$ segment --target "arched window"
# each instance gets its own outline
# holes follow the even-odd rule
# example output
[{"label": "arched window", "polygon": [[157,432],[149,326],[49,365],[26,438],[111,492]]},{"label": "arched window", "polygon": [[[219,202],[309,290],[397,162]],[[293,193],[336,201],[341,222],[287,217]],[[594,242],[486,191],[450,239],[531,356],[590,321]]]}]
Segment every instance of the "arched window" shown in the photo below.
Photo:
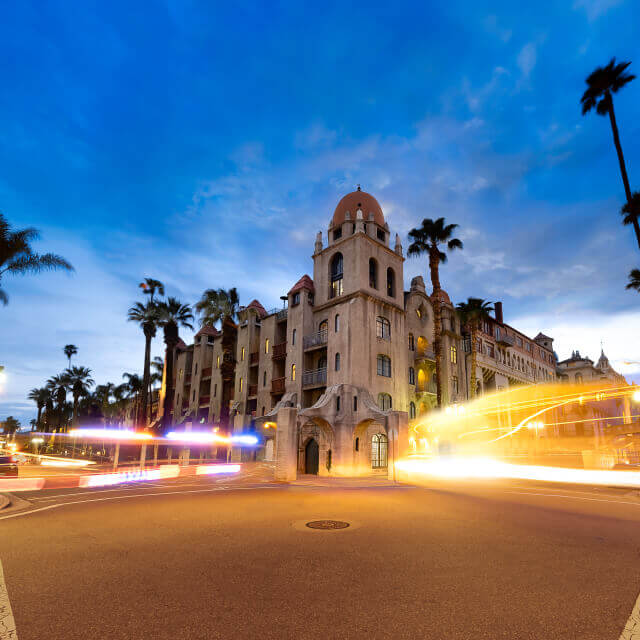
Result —
[{"label": "arched window", "polygon": [[380,353],[377,357],[377,374],[381,376],[387,377],[391,377],[391,361],[389,357]]},{"label": "arched window", "polygon": [[387,445],[388,443],[386,434],[376,434],[372,436],[371,465],[373,469],[387,468]]},{"label": "arched window", "polygon": [[418,372],[418,391],[425,391],[426,377],[425,373],[423,369],[419,369]]},{"label": "arched window", "polygon": [[415,419],[416,417],[416,407],[414,403],[412,402],[410,402],[409,409],[409,418],[411,419]]},{"label": "arched window", "polygon": [[293,364],[291,366],[291,380],[294,381],[295,381],[296,377],[296,366],[297,365]]},{"label": "arched window", "polygon": [[374,258],[370,258],[369,263],[369,285],[371,288],[378,289],[378,267],[377,262]]},{"label": "arched window", "polygon": [[322,320],[324,321],[320,322],[318,331],[321,332],[328,332],[328,321],[326,320]]},{"label": "arched window", "polygon": [[379,316],[376,319],[376,336],[381,339],[390,340],[390,327],[391,329],[390,321],[386,318]]},{"label": "arched window", "polygon": [[409,333],[408,338],[408,346],[409,350],[414,351],[415,349],[415,342],[414,337],[412,333]]},{"label": "arched window", "polygon": [[340,369],[340,353],[336,353],[335,356],[335,371],[339,371]]},{"label": "arched window", "polygon": [[262,406],[261,413],[262,416],[266,415],[265,414],[265,408],[266,407]]},{"label": "arched window", "polygon": [[336,399],[336,411],[339,412],[340,410],[341,405],[340,396],[337,396]]},{"label": "arched window", "polygon": [[386,393],[379,393],[378,396],[378,404],[379,408],[383,411],[387,411],[391,410],[392,406],[392,399],[390,395]]},{"label": "arched window", "polygon": [[265,353],[268,354],[269,352],[269,338],[265,339]]},{"label": "arched window", "polygon": [[391,297],[395,297],[395,274],[392,268],[390,266],[387,270],[387,295]]},{"label": "arched window", "polygon": [[263,386],[266,386],[267,382],[267,371],[264,371],[263,374]]},{"label": "arched window", "polygon": [[451,344],[450,349],[450,360],[452,364],[456,364],[457,362],[457,348]]},{"label": "arched window", "polygon": [[339,332],[340,326],[340,315],[338,314],[336,314],[334,321],[334,330],[336,333]]},{"label": "arched window", "polygon": [[330,265],[330,292],[329,297],[332,298],[342,295],[343,291],[343,258],[342,254],[338,252],[332,257]]},{"label": "arched window", "polygon": [[295,345],[296,341],[297,330],[295,329],[293,329],[292,334],[292,345]]},{"label": "arched window", "polygon": [[245,357],[245,349],[246,348],[242,347],[241,352],[241,361],[244,361]]},{"label": "arched window", "polygon": [[423,336],[419,336],[417,342],[417,351],[419,355],[425,355],[427,347],[427,341],[425,337]]},{"label": "arched window", "polygon": [[415,385],[415,370],[413,367],[409,367],[409,384],[411,385]]}]

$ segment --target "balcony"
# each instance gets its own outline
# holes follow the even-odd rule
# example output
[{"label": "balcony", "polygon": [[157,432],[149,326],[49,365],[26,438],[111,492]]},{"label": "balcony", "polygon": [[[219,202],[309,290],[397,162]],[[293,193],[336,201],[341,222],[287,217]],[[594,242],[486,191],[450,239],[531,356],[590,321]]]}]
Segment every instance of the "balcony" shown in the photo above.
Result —
[{"label": "balcony", "polygon": [[417,363],[424,361],[428,361],[435,362],[435,353],[433,350],[425,349],[424,350],[416,352],[415,361]]},{"label": "balcony", "polygon": [[321,368],[319,369],[311,370],[303,372],[303,387],[309,387],[326,386],[327,376],[327,368]]},{"label": "balcony", "polygon": [[286,358],[286,353],[287,341],[281,343],[273,345],[272,356],[273,359],[281,359]]},{"label": "balcony", "polygon": [[212,367],[207,367],[209,368],[204,368],[202,371],[202,376],[201,374],[202,379],[206,379],[211,377],[212,373]]},{"label": "balcony", "polygon": [[500,344],[513,347],[515,344],[515,339],[511,336],[507,334],[504,331],[500,330],[496,341]]},{"label": "balcony", "polygon": [[328,330],[323,330],[303,337],[303,348],[306,350],[315,348],[320,347],[326,345],[328,338]]},{"label": "balcony", "polygon": [[248,385],[248,397],[258,396],[257,395],[258,385],[256,384],[251,384],[253,385]]},{"label": "balcony", "polygon": [[199,405],[200,407],[204,406],[208,406],[210,402],[210,396],[201,396],[199,400]]},{"label": "balcony", "polygon": [[259,361],[259,352],[252,352],[254,353],[250,353],[249,360],[249,364],[250,366],[254,366],[258,365]]},{"label": "balcony", "polygon": [[423,385],[416,387],[416,394],[421,394],[426,393],[435,395],[437,392],[437,388],[435,382],[431,381]]},{"label": "balcony", "polygon": [[277,312],[276,317],[276,321],[280,322],[278,321],[286,320],[288,315],[288,309],[286,308]]},{"label": "balcony", "polygon": [[272,380],[272,384],[271,393],[276,394],[280,394],[284,393],[285,389],[285,377],[277,378]]}]

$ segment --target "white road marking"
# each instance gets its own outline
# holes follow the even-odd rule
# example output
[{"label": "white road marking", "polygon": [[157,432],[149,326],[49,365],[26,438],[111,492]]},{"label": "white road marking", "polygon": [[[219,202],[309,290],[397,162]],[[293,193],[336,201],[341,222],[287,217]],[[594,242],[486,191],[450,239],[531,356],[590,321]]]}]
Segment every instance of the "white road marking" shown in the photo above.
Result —
[{"label": "white road marking", "polygon": [[4,578],[3,570],[1,560],[0,562],[0,640],[17,640],[18,637],[15,623]]},{"label": "white road marking", "polygon": [[163,484],[151,485],[143,484],[127,485],[112,489],[105,489],[97,488],[86,490],[82,490],[72,493],[56,494],[45,496],[31,497],[27,499],[33,502],[50,501],[58,498],[80,496],[88,494],[96,495],[96,492],[102,493],[119,491],[122,492],[138,490],[143,487],[151,489],[156,488],[172,487],[176,486],[178,488],[196,486],[201,486],[202,482],[197,484],[182,484],[178,485],[168,484]]},{"label": "white road marking", "polygon": [[637,600],[630,616],[620,636],[619,640],[640,640],[640,595]]},{"label": "white road marking", "polygon": [[579,496],[562,494],[541,493],[518,491],[505,491],[504,493],[539,496],[546,497],[556,497],[587,501],[591,501],[624,504],[640,507],[640,502],[636,502],[613,500],[607,500],[595,498],[588,498]]},{"label": "white road marking", "polygon": [[0,517],[0,520],[21,517],[48,510],[75,504],[125,499],[140,497],[151,497],[165,495],[178,495],[186,493],[218,492],[223,491],[251,490],[270,489],[279,489],[283,487],[276,485],[274,486],[248,487],[218,487],[210,489],[201,489],[197,490],[145,493],[98,498],[86,500],[69,501],[21,512]]}]

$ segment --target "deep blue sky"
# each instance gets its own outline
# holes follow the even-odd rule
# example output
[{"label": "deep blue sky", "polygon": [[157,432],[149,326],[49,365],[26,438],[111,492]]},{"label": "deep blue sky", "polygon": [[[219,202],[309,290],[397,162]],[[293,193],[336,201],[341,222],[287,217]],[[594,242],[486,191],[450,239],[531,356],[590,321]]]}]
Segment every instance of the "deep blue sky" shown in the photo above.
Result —
[{"label": "deep blue sky", "polygon": [[[0,361],[8,370],[7,384],[0,392],[0,419],[11,413],[26,420],[34,414],[26,393],[66,366],[61,349],[69,341],[79,346],[77,362],[91,367],[97,382],[120,381],[122,372],[142,369],[143,334],[126,320],[126,310],[138,295],[137,283],[146,275],[166,281],[169,293],[193,303],[206,287],[238,287],[244,304],[257,296],[268,309],[305,272],[312,273],[311,256],[315,232],[325,229],[339,198],[359,183],[380,200],[391,228],[403,236],[426,215],[459,223],[465,247],[443,270],[442,279],[454,302],[472,295],[505,302],[506,320],[529,333],[550,333],[561,358],[577,348],[597,359],[600,341],[617,368],[640,379],[640,367],[621,362],[640,359],[639,295],[625,291],[626,273],[640,262],[630,229],[618,224],[624,195],[607,120],[594,114],[583,118],[578,105],[587,73],[613,56],[634,61],[640,74],[640,4],[631,0],[590,0],[531,2],[364,3],[191,2],[97,3],[67,1],[6,4],[0,26],[2,86],[0,105],[0,208],[15,226],[36,225],[43,234],[38,250],[59,252],[73,262],[78,272],[4,280],[11,304],[1,310]],[[640,79],[616,96],[617,114],[631,182],[640,189]],[[412,259],[405,264],[405,284],[426,266]]]}]

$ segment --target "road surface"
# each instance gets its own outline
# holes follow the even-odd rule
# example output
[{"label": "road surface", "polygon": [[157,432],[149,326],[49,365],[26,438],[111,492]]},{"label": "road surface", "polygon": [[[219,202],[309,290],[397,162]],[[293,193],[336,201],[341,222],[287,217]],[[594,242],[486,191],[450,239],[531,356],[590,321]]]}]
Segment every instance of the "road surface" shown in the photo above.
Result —
[{"label": "road surface", "polygon": [[[546,639],[618,640],[640,592],[640,498],[637,493],[618,489],[558,486],[519,482],[435,483],[427,487],[396,485],[383,480],[329,481],[311,477],[290,485],[270,483],[261,471],[233,478],[186,478],[105,489],[52,490],[22,495],[32,503],[28,511],[0,515],[0,560],[19,640],[274,638],[321,638]],[[351,523],[343,530],[311,530],[304,523],[324,518]]]}]

